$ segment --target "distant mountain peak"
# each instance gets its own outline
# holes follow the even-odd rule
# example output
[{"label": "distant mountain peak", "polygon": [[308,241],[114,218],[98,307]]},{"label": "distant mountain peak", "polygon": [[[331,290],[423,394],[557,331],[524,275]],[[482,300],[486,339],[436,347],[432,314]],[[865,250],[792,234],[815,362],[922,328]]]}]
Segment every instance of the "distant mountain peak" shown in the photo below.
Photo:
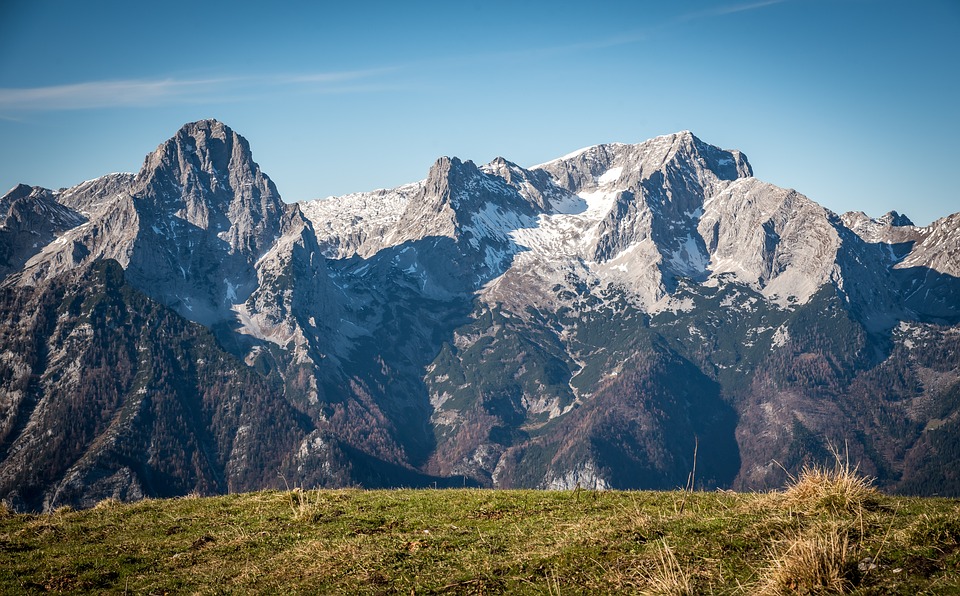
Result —
[{"label": "distant mountain peak", "polygon": [[515,163],[508,160],[501,156],[497,156],[487,164],[480,168],[483,172],[501,177],[509,184],[514,183],[514,179],[524,180],[530,173]]},{"label": "distant mountain peak", "polygon": [[648,172],[658,169],[670,161],[687,162],[698,160],[721,179],[728,180],[753,176],[753,170],[745,154],[738,150],[725,150],[704,142],[688,129],[677,132],[658,136],[637,144],[613,142],[587,146],[560,157],[531,167],[532,170],[539,169],[556,170],[559,164],[569,164],[578,163],[588,165],[595,176],[603,173],[618,156],[628,156],[631,162],[643,164],[643,171]]},{"label": "distant mountain peak", "polygon": [[[147,156],[138,178],[149,178],[156,175],[158,171],[171,170],[169,173],[183,178],[187,173],[204,174],[211,177],[209,181],[216,189],[216,182],[228,171],[247,168],[251,173],[259,169],[253,161],[249,145],[246,140],[227,126],[216,120],[203,120],[184,125],[175,135],[160,145],[154,152]],[[229,182],[221,179],[220,182]]]},{"label": "distant mountain peak", "polygon": [[907,216],[900,214],[897,211],[893,210],[880,217],[877,221],[880,223],[896,227],[913,226],[915,225]]},{"label": "distant mountain peak", "polygon": [[30,195],[37,187],[32,187],[26,184],[20,183],[11,189],[7,194],[2,197],[5,202],[11,202]]},{"label": "distant mountain peak", "polygon": [[479,175],[479,171],[475,164],[469,160],[463,161],[456,157],[444,157],[438,159],[430,169],[426,181],[426,191],[428,195],[439,198],[444,201],[451,199],[451,193],[463,188],[469,180]]},{"label": "distant mountain peak", "polygon": [[212,119],[204,119],[184,124],[179,131],[199,131],[201,130],[221,133],[224,135],[235,134],[229,126],[218,120],[210,118]]},{"label": "distant mountain peak", "polygon": [[502,156],[498,156],[491,160],[489,165],[494,166],[502,166],[513,167],[518,165],[508,160]]},{"label": "distant mountain peak", "polygon": [[[167,141],[167,143],[186,142],[192,139],[196,142],[203,142],[211,140],[218,140],[226,142],[238,140],[242,142],[246,145],[245,139],[225,124],[215,119],[206,119],[185,124],[180,128],[174,136]],[[249,153],[249,148],[247,145],[246,149]]]}]

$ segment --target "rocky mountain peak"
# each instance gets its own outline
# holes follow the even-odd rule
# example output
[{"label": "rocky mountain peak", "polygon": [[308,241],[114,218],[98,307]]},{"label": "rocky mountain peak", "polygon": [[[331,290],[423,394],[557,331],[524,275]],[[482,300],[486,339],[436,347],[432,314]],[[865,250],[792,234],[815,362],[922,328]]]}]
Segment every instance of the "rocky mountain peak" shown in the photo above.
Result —
[{"label": "rocky mountain peak", "polygon": [[51,190],[40,187],[32,187],[20,184],[0,199],[0,223],[5,219],[27,217],[36,218],[35,225],[48,225],[62,230],[81,224],[83,217],[57,202],[55,195]]},{"label": "rocky mountain peak", "polygon": [[159,213],[170,214],[200,229],[215,231],[218,237],[229,243],[231,252],[239,252],[257,258],[279,234],[281,220],[287,209],[273,183],[253,160],[248,141],[217,120],[204,120],[185,125],[171,138],[146,157],[143,167],[134,181],[134,193],[143,205]]},{"label": "rocky mountain peak", "polygon": [[184,125],[172,138],[163,143],[146,158],[137,180],[143,180],[155,177],[159,174],[174,174],[178,182],[189,172],[202,173],[212,177],[214,185],[220,180],[218,174],[227,172],[234,160],[234,149],[236,149],[236,163],[253,161],[249,148],[245,140],[225,125],[215,120],[204,120]]},{"label": "rocky mountain peak", "polygon": [[864,241],[873,244],[882,243],[890,245],[900,245],[901,249],[894,251],[893,260],[897,261],[904,256],[908,246],[920,238],[918,230],[907,216],[892,211],[876,219],[870,217],[861,211],[844,213],[840,218],[844,226],[852,231]]},{"label": "rocky mountain peak", "polygon": [[530,173],[501,157],[480,169],[471,160],[463,161],[455,157],[442,157],[433,164],[423,185],[420,196],[409,203],[404,219],[410,225],[422,225],[431,220],[442,220],[447,231],[444,235],[456,236],[458,228],[471,223],[483,210],[492,209],[528,216],[543,212],[547,208],[540,193],[530,183]]},{"label": "rocky mountain peak", "polygon": [[46,245],[68,230],[84,223],[85,219],[79,212],[57,202],[53,192],[48,189],[20,184],[0,199],[0,275],[4,276],[19,269]]},{"label": "rocky mountain peak", "polygon": [[745,154],[737,150],[725,150],[704,142],[688,131],[677,133],[677,146],[682,154],[694,156],[698,163],[709,170],[721,180],[732,180],[753,176],[753,170]]},{"label": "rocky mountain peak", "polygon": [[900,214],[896,211],[891,211],[880,217],[877,221],[882,224],[897,227],[914,226],[914,224],[907,216]]},{"label": "rocky mountain peak", "polygon": [[[598,239],[589,254],[592,260],[609,263],[633,248],[642,247],[641,251],[633,251],[632,264],[620,263],[614,265],[632,270],[630,285],[650,303],[663,297],[677,277],[703,278],[708,275],[709,251],[697,229],[708,202],[734,180],[751,177],[752,170],[745,156],[737,150],[724,150],[703,142],[687,130],[632,145],[616,144],[595,146],[543,166],[561,183],[579,195],[604,206],[603,217],[596,229]],[[648,273],[654,263],[663,275]]]},{"label": "rocky mountain peak", "polygon": [[31,195],[36,190],[46,190],[38,187],[32,187],[26,184],[20,183],[5,194],[0,200],[0,210],[6,211],[11,203],[17,200]]},{"label": "rocky mountain peak", "polygon": [[616,145],[612,146],[616,162],[624,162],[624,170],[637,170],[636,181],[648,179],[659,173],[665,176],[677,173],[687,176],[701,185],[712,183],[717,180],[729,181],[752,176],[753,171],[745,155],[737,150],[726,150],[704,142],[688,130],[661,136],[636,145]]},{"label": "rocky mountain peak", "polygon": [[58,205],[53,191],[39,186],[31,186],[20,183],[0,199],[0,223],[4,217],[9,217],[25,210],[34,211],[38,209],[44,211]]},{"label": "rocky mountain peak", "polygon": [[956,279],[960,278],[960,213],[955,213],[933,222],[927,227],[916,229],[915,243],[911,248],[910,254],[902,262],[898,263],[897,268],[915,268],[919,271],[937,272],[938,277],[948,276],[939,281],[949,290],[945,301],[945,311],[949,311],[955,316],[960,310],[957,306],[953,287],[957,285]]},{"label": "rocky mountain peak", "polygon": [[745,155],[737,150],[724,150],[704,142],[687,130],[657,137],[639,144],[610,143],[587,147],[560,158],[534,167],[549,172],[559,186],[576,193],[593,190],[613,184],[622,189],[636,188],[643,181],[658,176],[663,178],[671,176],[686,178],[700,186],[711,185],[718,181],[727,181],[753,176],[753,171]]},{"label": "rocky mountain peak", "polygon": [[[223,321],[237,322],[236,328],[258,337],[291,336],[299,332],[292,313],[301,307],[287,303],[305,292],[315,297],[323,295],[326,278],[313,230],[296,205],[283,204],[276,187],[253,160],[247,140],[219,121],[207,120],[187,124],[146,158],[138,175],[108,175],[50,195],[48,204],[60,208],[68,225],[50,228],[49,233],[28,245],[38,248],[22,254],[9,251],[6,258],[16,269],[26,260],[17,283],[31,285],[97,259],[114,259],[124,268],[127,280],[135,287],[190,320],[208,325]],[[265,280],[279,279],[295,267],[312,272],[304,284],[287,283],[281,296],[260,308],[261,317],[241,313],[243,304],[273,290]],[[21,245],[26,241],[11,232],[7,234]],[[13,196],[24,195],[29,188],[18,187]]]},{"label": "rocky mountain peak", "polygon": [[480,171],[471,160],[461,161],[458,157],[440,157],[431,167],[425,183],[425,196],[439,203],[452,203],[456,205],[471,181],[480,175]]},{"label": "rocky mountain peak", "polygon": [[481,169],[485,172],[503,178],[509,184],[513,183],[517,173],[521,170],[519,166],[500,156],[499,155]]}]

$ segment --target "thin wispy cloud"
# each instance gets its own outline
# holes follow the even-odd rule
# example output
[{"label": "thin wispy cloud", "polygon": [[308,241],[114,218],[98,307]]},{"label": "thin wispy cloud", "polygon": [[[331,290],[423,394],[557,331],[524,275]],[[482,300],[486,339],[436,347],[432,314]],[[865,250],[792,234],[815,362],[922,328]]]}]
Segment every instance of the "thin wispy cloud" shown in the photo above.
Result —
[{"label": "thin wispy cloud", "polygon": [[280,75],[273,80],[278,83],[296,84],[307,83],[333,83],[351,81],[355,81],[359,79],[369,79],[377,76],[391,73],[401,69],[403,67],[385,67],[360,70],[327,72],[292,75]]},{"label": "thin wispy cloud", "polygon": [[725,5],[708,10],[683,14],[676,17],[672,20],[653,24],[641,30],[628,31],[621,34],[608,37],[590,40],[585,40],[556,46],[501,52],[497,54],[491,54],[484,57],[515,58],[519,59],[538,58],[559,54],[582,51],[599,50],[649,41],[655,32],[683,22],[721,16],[756,10],[791,1],[789,0],[763,0],[755,2]]},{"label": "thin wispy cloud", "polygon": [[231,79],[180,80],[173,79],[153,80],[127,80],[99,81],[29,88],[0,88],[0,108],[19,110],[49,110],[156,105],[162,103],[179,101],[225,87],[231,83]]},{"label": "thin wispy cloud", "polygon": [[13,111],[35,111],[76,110],[121,107],[143,107],[236,101],[281,89],[288,91],[292,88],[317,93],[369,92],[378,88],[370,81],[394,69],[380,69],[281,75],[185,79],[180,78],[109,80],[26,88],[0,88],[0,110]]},{"label": "thin wispy cloud", "polygon": [[783,3],[789,0],[761,0],[763,1],[722,6],[712,9],[690,13],[683,15],[679,20],[693,20],[726,15],[756,10]]}]

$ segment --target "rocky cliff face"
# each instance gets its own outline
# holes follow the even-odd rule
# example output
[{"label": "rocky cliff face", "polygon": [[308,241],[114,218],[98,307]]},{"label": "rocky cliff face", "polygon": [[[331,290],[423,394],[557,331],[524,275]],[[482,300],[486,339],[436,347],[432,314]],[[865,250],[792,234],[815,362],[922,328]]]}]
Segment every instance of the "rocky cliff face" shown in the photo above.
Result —
[{"label": "rocky cliff face", "polygon": [[288,206],[252,158],[247,142],[220,122],[190,123],[146,158],[138,174],[113,174],[56,192],[21,185],[0,199],[3,321],[0,327],[0,496],[21,508],[94,503],[98,498],[221,492],[273,486],[279,469],[288,485],[400,486],[467,483],[499,487],[671,488],[685,483],[698,445],[697,476],[702,487],[766,488],[808,462],[829,457],[830,446],[842,446],[887,490],[960,495],[960,480],[943,471],[960,455],[960,277],[960,222],[955,214],[922,229],[895,212],[875,220],[859,212],[838,216],[801,194],[757,180],[744,154],[711,146],[687,131],[633,144],[598,145],[528,169],[500,157],[483,166],[445,156],[430,168],[424,180],[399,187]]},{"label": "rocky cliff face", "polygon": [[84,223],[85,219],[80,213],[57,201],[53,192],[43,188],[18,185],[0,200],[0,213],[3,217],[0,221],[0,277],[20,270],[28,260],[68,230]]}]

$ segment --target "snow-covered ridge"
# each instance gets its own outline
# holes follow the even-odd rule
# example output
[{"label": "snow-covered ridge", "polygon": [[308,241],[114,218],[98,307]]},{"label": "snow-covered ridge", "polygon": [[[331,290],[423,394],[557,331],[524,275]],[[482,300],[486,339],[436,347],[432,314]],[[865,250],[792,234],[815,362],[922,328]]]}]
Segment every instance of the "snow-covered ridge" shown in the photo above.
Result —
[{"label": "snow-covered ridge", "polygon": [[616,144],[590,146],[544,164],[532,171],[548,173],[553,184],[569,193],[566,197],[551,201],[551,211],[538,217],[536,226],[514,230],[513,238],[524,250],[517,255],[511,269],[484,291],[491,301],[508,300],[523,287],[538,294],[533,288],[563,286],[572,274],[605,287],[612,284],[623,289],[646,309],[666,308],[666,276],[681,275],[699,277],[707,273],[709,258],[696,231],[696,222],[703,216],[705,203],[735,179],[752,174],[749,165],[739,152],[721,150],[705,144],[687,131],[656,138],[636,145]]},{"label": "snow-covered ridge", "polygon": [[[593,189],[581,191],[575,195],[580,200],[572,200],[567,196],[551,202],[552,212],[539,217],[535,226],[516,229],[512,234],[514,241],[520,246],[536,255],[540,259],[578,259],[589,258],[589,248],[599,237],[598,227],[609,214],[621,189],[616,186],[624,166],[614,166],[593,177],[589,187]],[[588,148],[569,155],[576,157],[592,149]]]},{"label": "snow-covered ridge", "polygon": [[[528,169],[499,158],[481,167],[449,157],[437,161],[428,179],[396,188],[301,203],[329,257],[371,256],[380,249],[435,234],[466,239],[490,271],[502,272],[502,276],[484,281],[482,292],[489,300],[553,300],[542,289],[566,285],[572,277],[622,289],[648,311],[671,307],[670,294],[681,277],[709,285],[734,281],[749,286],[783,309],[805,303],[828,282],[841,286],[863,257],[887,263],[886,267],[927,267],[956,276],[960,267],[960,226],[951,219],[920,229],[895,211],[875,220],[861,214],[836,215],[798,193],[756,180],[745,156],[737,150],[726,150],[707,144],[686,130],[635,144],[614,143],[588,146]],[[842,259],[838,256],[850,231],[869,245],[881,245]]]},{"label": "snow-covered ridge", "polygon": [[356,253],[365,239],[381,235],[391,226],[397,223],[412,197],[422,192],[426,181],[422,180],[392,189],[384,189],[300,202],[299,206],[304,216],[312,222],[319,242],[324,248],[327,258],[344,258]]},{"label": "snow-covered ridge", "polygon": [[748,163],[740,152],[720,150],[699,140],[687,130],[633,145],[617,143],[588,147],[528,170],[499,157],[481,168],[454,158],[442,158],[435,163],[426,180],[395,188],[301,203],[303,214],[313,222],[319,241],[329,258],[343,258],[357,255],[367,258],[383,248],[432,235],[464,236],[475,250],[488,253],[480,257],[490,272],[507,270],[506,275],[530,275],[549,287],[556,284],[538,271],[563,271],[586,266],[586,273],[623,286],[649,307],[666,294],[662,275],[705,275],[710,260],[696,231],[696,222],[703,215],[705,204],[732,180],[753,174]]},{"label": "snow-covered ridge", "polygon": [[918,237],[909,254],[895,267],[902,269],[917,267],[928,268],[939,273],[956,277],[960,277],[960,212],[932,222],[929,226],[922,228],[917,228]]}]

